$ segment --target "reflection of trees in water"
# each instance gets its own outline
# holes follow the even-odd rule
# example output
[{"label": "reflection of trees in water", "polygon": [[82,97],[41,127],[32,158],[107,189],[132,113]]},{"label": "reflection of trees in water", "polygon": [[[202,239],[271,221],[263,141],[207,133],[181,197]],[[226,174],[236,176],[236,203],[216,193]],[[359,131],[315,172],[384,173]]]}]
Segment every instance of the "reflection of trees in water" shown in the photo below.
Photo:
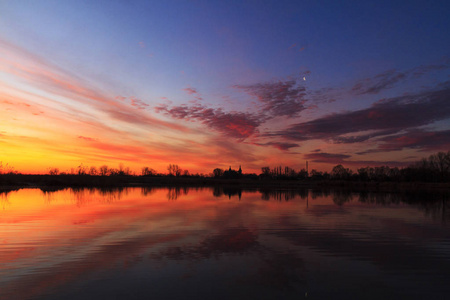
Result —
[{"label": "reflection of trees in water", "polygon": [[237,188],[229,187],[223,188],[225,187],[214,187],[213,192],[213,196],[216,197],[220,197],[224,195],[227,195],[230,200],[232,198],[230,197],[238,196],[239,200],[241,199],[243,190],[242,188]]},{"label": "reflection of trees in water", "polygon": [[[113,202],[120,201],[123,197],[124,196],[128,195],[129,191],[129,188],[125,187],[119,187],[115,188],[100,188],[98,189],[98,193],[102,196],[101,201],[102,202],[111,203]],[[91,193],[95,192],[95,188],[94,190],[93,188]]]},{"label": "reflection of trees in water", "polygon": [[329,197],[331,193],[331,190],[327,189],[312,189],[310,192],[311,197],[313,200],[319,198],[325,197]]},{"label": "reflection of trees in water", "polygon": [[50,204],[55,201],[55,193],[59,191],[65,190],[68,188],[62,187],[42,187],[40,188],[41,192],[46,199],[47,203]]},{"label": "reflection of trees in water", "polygon": [[170,202],[171,201],[177,200],[178,197],[183,195],[187,195],[189,192],[189,187],[167,187],[168,192],[167,193],[167,198]]},{"label": "reflection of trees in water", "polygon": [[110,188],[71,188],[71,193],[73,194],[74,198],[73,198],[79,208],[80,207],[86,205],[91,202],[92,202],[96,192],[101,196],[98,201],[102,203],[112,203],[120,200],[123,196],[128,194],[128,188],[120,187],[114,188]]},{"label": "reflection of trees in water", "polygon": [[388,205],[392,205],[407,204],[425,212],[425,214],[431,216],[433,219],[445,221],[450,220],[450,192],[446,191],[435,192],[421,191],[392,193],[374,192],[367,192],[367,191],[356,193],[352,193],[344,191],[335,190],[333,193],[333,201],[338,205],[342,205],[353,200],[356,200],[362,203],[381,205],[387,206]]},{"label": "reflection of trees in water", "polygon": [[352,200],[352,193],[348,191],[344,190],[335,190],[332,195],[333,201],[336,204],[340,206],[342,206],[344,203],[349,202]]},{"label": "reflection of trees in water", "polygon": [[149,196],[153,194],[156,190],[154,187],[142,187],[141,190],[141,195],[145,196]]},{"label": "reflection of trees in water", "polygon": [[271,248],[264,246],[259,243],[257,233],[245,227],[239,227],[237,228],[227,228],[205,238],[196,245],[186,245],[170,247],[153,254],[150,257],[157,260],[169,259],[167,260],[185,261],[187,263],[214,258],[219,259],[225,255],[250,255],[257,258],[258,264],[257,268],[252,268],[250,276],[246,277],[237,278],[240,283],[259,284],[265,286],[269,286],[278,289],[292,289],[295,285],[303,282],[304,263],[298,253],[294,251],[281,252]]},{"label": "reflection of trees in water", "polygon": [[0,202],[2,209],[6,209],[6,206],[12,205],[11,204],[8,199],[8,193],[9,195],[12,191],[16,191],[18,189],[9,189],[7,190],[0,190]]},{"label": "reflection of trees in water", "polygon": [[[305,200],[309,195],[312,200],[319,198],[325,198],[332,197],[334,203],[340,206],[352,201],[358,201],[362,203],[381,205],[389,205],[393,204],[397,205],[403,203],[416,207],[435,219],[450,220],[450,192],[435,192],[423,191],[405,192],[389,193],[364,191],[357,193],[344,189],[322,189],[318,188],[309,190],[307,189],[292,189],[280,190],[268,188],[266,189],[258,189],[261,194],[261,199],[265,200],[288,201],[297,197]],[[245,190],[241,188],[229,188],[215,187],[213,190],[213,196],[218,197],[225,195],[231,196],[237,196],[241,199],[242,194]]]},{"label": "reflection of trees in water", "polygon": [[260,189],[259,191],[261,194],[261,199],[266,200],[273,200],[271,199],[278,201],[288,201],[293,199],[297,197],[299,197],[302,199],[306,199],[308,195],[308,190],[306,189],[292,190],[284,190],[264,189]]}]

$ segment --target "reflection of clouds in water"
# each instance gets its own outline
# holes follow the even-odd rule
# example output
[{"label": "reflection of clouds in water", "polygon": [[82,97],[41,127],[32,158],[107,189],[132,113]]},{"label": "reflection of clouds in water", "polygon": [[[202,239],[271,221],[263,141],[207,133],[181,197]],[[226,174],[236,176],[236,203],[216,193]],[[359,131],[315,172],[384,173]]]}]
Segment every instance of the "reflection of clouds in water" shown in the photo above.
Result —
[{"label": "reflection of clouds in water", "polygon": [[244,227],[238,228],[226,228],[211,236],[207,237],[195,245],[172,246],[150,255],[150,258],[157,260],[169,260],[182,261],[187,263],[192,262],[196,262],[213,258],[220,261],[223,256],[251,256],[257,260],[257,264],[254,268],[250,269],[249,277],[242,274],[234,276],[238,283],[245,284],[253,284],[265,286],[269,286],[276,289],[293,289],[294,286],[304,281],[302,273],[304,268],[303,259],[294,251],[280,251],[268,247],[259,243],[257,233]]},{"label": "reflection of clouds in water", "polygon": [[257,240],[257,236],[255,232],[253,232],[246,228],[228,228],[212,236],[207,237],[196,246],[181,246],[171,247],[164,250],[157,254],[151,256],[156,259],[160,259],[164,258],[176,260],[190,260],[207,259],[213,257],[217,258],[221,255],[231,253],[244,254],[255,250],[260,246]]},{"label": "reflection of clouds in water", "polygon": [[[439,215],[448,211],[447,196],[416,193],[411,197],[406,193],[351,193],[347,191],[317,190],[254,190],[250,192],[240,188],[198,189],[177,188],[114,189],[79,189],[59,191],[26,191],[23,203],[29,203],[28,198],[45,199],[46,195],[54,196],[54,202],[40,206],[31,220],[27,205],[22,206],[26,215],[11,210],[10,220],[32,227],[20,237],[9,237],[27,246],[36,241],[36,222],[42,220],[46,233],[46,245],[38,244],[39,253],[33,250],[25,255],[5,261],[20,270],[21,264],[34,254],[38,261],[46,261],[45,271],[39,263],[25,270],[26,275],[13,280],[4,290],[20,290],[19,296],[32,297],[74,281],[81,280],[88,274],[106,270],[117,273],[117,266],[124,267],[123,271],[132,273],[135,268],[152,267],[165,263],[164,271],[176,277],[182,276],[183,268],[191,270],[195,280],[211,276],[211,283],[215,282],[214,274],[227,280],[227,284],[263,289],[268,286],[273,292],[304,288],[311,261],[342,259],[372,266],[381,272],[420,273],[435,272],[424,279],[435,279],[436,285],[443,283],[438,278],[446,278],[450,269],[444,244],[439,243],[449,240],[445,224],[433,222],[417,213],[417,208]],[[20,192],[0,193],[14,205]],[[179,201],[168,204],[166,193],[176,194]],[[3,269],[8,277],[10,270]],[[212,193],[223,198],[213,198]],[[83,206],[74,209],[74,204]],[[265,196],[268,201],[261,201]]]}]

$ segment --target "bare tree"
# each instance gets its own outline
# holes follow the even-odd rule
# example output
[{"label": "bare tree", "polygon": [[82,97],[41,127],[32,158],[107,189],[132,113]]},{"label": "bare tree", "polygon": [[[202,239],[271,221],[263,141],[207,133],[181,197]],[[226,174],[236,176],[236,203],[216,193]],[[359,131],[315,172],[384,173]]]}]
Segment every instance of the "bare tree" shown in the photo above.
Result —
[{"label": "bare tree", "polygon": [[142,170],[142,175],[145,176],[151,176],[156,174],[156,171],[154,169],[147,167],[143,167]]},{"label": "bare tree", "polygon": [[179,167],[178,165],[174,164],[170,164],[167,168],[169,172],[169,175],[172,176],[178,176],[176,177],[180,176],[180,175],[182,171]]},{"label": "bare tree", "polygon": [[93,167],[90,167],[89,172],[90,175],[97,175],[98,173],[98,172],[95,166],[91,166]]},{"label": "bare tree", "polygon": [[49,175],[58,175],[59,171],[59,169],[57,168],[50,168],[49,171]]},{"label": "bare tree", "polygon": [[270,175],[270,167],[266,166],[267,167],[262,167],[261,170],[262,170],[262,174],[268,176]]},{"label": "bare tree", "polygon": [[108,173],[109,168],[108,167],[107,165],[104,165],[100,166],[99,170],[99,174],[102,176],[106,176]]}]

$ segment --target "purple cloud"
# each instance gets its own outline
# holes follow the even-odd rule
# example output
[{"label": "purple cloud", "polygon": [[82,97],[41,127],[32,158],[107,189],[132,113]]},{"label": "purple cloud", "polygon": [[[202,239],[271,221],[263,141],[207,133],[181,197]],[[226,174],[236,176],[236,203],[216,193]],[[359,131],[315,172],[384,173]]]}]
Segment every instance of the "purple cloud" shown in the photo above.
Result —
[{"label": "purple cloud", "polygon": [[342,154],[335,154],[320,152],[315,152],[307,154],[304,155],[305,159],[320,163],[331,163],[335,164],[344,163],[346,159],[351,157],[350,155]]},{"label": "purple cloud", "polygon": [[256,145],[263,146],[272,146],[280,150],[285,151],[290,150],[288,149],[297,147],[301,146],[295,143],[274,142],[269,142],[267,143],[255,143]]},{"label": "purple cloud", "polygon": [[385,165],[394,166],[406,166],[409,162],[391,161],[376,161],[346,160],[352,157],[351,155],[341,154],[337,154],[321,152],[314,151],[304,155],[305,159],[309,160],[312,162],[320,163],[337,164],[347,165],[354,166],[366,166],[364,165],[379,166]]},{"label": "purple cloud", "polygon": [[[366,109],[356,111],[333,114],[307,122],[298,123],[291,126],[285,130],[266,134],[269,137],[282,137],[290,140],[301,141],[316,139],[330,140],[347,143],[364,141],[375,137],[393,133],[433,123],[433,122],[446,119],[450,117],[450,106],[448,101],[450,98],[450,87],[444,89],[424,92],[413,95],[392,98],[376,102],[370,107]],[[363,132],[366,131],[374,131],[369,135],[350,138],[343,135],[354,133]]]},{"label": "purple cloud", "polygon": [[306,101],[305,97],[306,95],[306,88],[298,84],[296,80],[290,80],[286,81],[280,81],[276,82],[260,83],[252,85],[234,85],[234,88],[242,90],[254,97],[264,104],[263,110],[271,117],[282,116],[293,117],[297,115],[302,111],[306,109],[305,105]]},{"label": "purple cloud", "polygon": [[258,115],[240,112],[223,112],[222,109],[216,109],[208,108],[199,104],[191,106],[186,106],[186,105],[170,107],[162,105],[155,108],[155,112],[163,113],[177,119],[197,120],[213,129],[223,133],[228,136],[240,139],[244,139],[257,133],[257,127],[261,124],[262,120]]},{"label": "purple cloud", "polygon": [[430,72],[444,70],[450,67],[447,61],[446,63],[426,65],[422,65],[406,71],[402,72],[394,69],[386,71],[375,76],[371,78],[367,78],[360,80],[352,87],[351,91],[357,95],[370,94],[377,94],[383,90],[388,89],[394,87],[398,83],[407,79],[412,78],[416,79],[421,77]]},{"label": "purple cloud", "polygon": [[189,87],[186,88],[182,90],[184,91],[190,95],[198,94],[198,92],[195,88]]},{"label": "purple cloud", "polygon": [[380,74],[379,74],[372,78],[366,78],[357,82],[352,88],[352,92],[359,95],[366,94],[378,94],[380,91],[391,88],[398,82],[406,78],[406,74],[395,70],[389,70],[385,72]]},{"label": "purple cloud", "polygon": [[438,151],[444,149],[450,149],[450,130],[436,131],[412,130],[405,133],[388,136],[378,139],[378,148],[356,153],[358,154],[362,154],[382,152],[387,152],[401,150],[405,148],[414,149],[419,149],[422,151]]}]

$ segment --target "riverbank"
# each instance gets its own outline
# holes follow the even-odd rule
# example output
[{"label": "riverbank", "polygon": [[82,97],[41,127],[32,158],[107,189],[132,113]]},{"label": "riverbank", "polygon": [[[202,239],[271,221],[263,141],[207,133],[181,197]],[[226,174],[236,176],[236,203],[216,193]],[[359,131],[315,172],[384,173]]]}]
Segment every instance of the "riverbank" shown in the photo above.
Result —
[{"label": "riverbank", "polygon": [[33,175],[11,174],[2,174],[0,177],[0,189],[4,190],[24,188],[39,188],[43,190],[59,189],[68,187],[79,188],[87,187],[92,188],[147,187],[166,187],[170,186],[191,187],[230,187],[244,189],[259,189],[263,188],[272,189],[303,189],[326,188],[340,189],[358,192],[359,191],[378,191],[385,192],[416,191],[450,191],[450,183],[408,182],[381,182],[345,181],[325,180],[321,181],[307,180],[292,180],[256,179],[245,178],[241,179],[226,179],[203,177],[167,177],[133,176],[102,176],[80,175]]}]

